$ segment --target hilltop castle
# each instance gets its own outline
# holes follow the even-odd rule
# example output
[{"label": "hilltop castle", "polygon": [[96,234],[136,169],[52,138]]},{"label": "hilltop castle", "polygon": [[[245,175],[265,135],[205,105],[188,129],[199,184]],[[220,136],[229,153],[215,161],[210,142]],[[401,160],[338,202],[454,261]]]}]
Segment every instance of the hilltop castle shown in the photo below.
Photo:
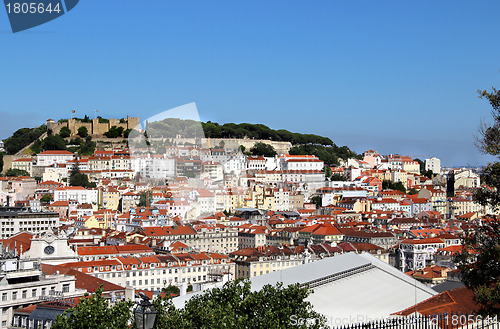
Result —
[{"label": "hilltop castle", "polygon": [[51,119],[47,120],[46,123],[47,129],[49,129],[55,134],[59,134],[61,127],[67,127],[71,132],[71,136],[76,136],[80,127],[86,127],[89,135],[100,136],[109,131],[110,128],[114,126],[119,127],[123,127],[124,130],[128,129],[132,129],[139,125],[139,117],[127,117],[123,119],[109,119],[95,118],[90,120],[90,122],[84,122],[80,119],[68,119],[67,121],[57,122]]}]

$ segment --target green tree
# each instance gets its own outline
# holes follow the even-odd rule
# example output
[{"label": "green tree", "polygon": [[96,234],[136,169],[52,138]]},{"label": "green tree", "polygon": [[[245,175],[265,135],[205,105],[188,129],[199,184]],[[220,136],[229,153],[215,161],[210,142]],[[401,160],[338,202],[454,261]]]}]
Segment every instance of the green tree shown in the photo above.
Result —
[{"label": "green tree", "polygon": [[78,129],[78,133],[77,133],[80,137],[85,138],[87,135],[88,137],[88,129],[84,126],[80,126]]},{"label": "green tree", "polygon": [[[199,295],[193,296],[185,305],[183,309],[175,310],[168,299],[156,299],[155,304],[160,311],[154,328],[280,328],[326,328],[326,319],[314,311],[311,304],[305,300],[309,294],[309,289],[301,288],[298,284],[285,287],[280,283],[275,286],[267,285],[258,291],[251,291],[250,280],[238,281],[227,282],[222,288],[215,288]],[[298,319],[307,319],[308,323],[300,323]]]},{"label": "green tree", "polygon": [[[151,197],[148,192],[141,192],[139,200],[139,202],[138,206],[141,207],[145,207],[151,204]],[[149,201],[148,199],[149,197]]]},{"label": "green tree", "polygon": [[330,167],[329,166],[325,166],[323,170],[324,170],[325,174],[325,179],[329,179],[332,175],[332,171]]},{"label": "green tree", "polygon": [[61,128],[59,132],[59,136],[62,136],[60,137],[65,138],[70,137],[71,133],[71,131],[67,126],[66,128],[65,126]]},{"label": "green tree", "polygon": [[104,137],[105,136],[109,138],[116,138],[121,137],[123,136],[124,128],[122,127],[112,126],[109,130],[108,132],[104,133]]},{"label": "green tree", "polygon": [[66,148],[66,144],[64,139],[59,135],[49,135],[43,140],[42,145],[43,149],[46,150],[65,150]]},{"label": "green tree", "polygon": [[81,144],[80,149],[80,154],[85,155],[90,155],[94,153],[96,148],[96,142],[93,142],[91,136],[87,136],[84,143]]},{"label": "green tree", "polygon": [[4,153],[2,152],[0,152],[0,172],[3,171],[3,167],[4,163],[3,159]]},{"label": "green tree", "polygon": [[[170,296],[166,294],[157,296],[152,302],[158,311],[154,328],[236,328],[240,329],[253,328],[326,328],[326,319],[321,315],[313,310],[312,305],[306,299],[310,293],[306,287],[301,287],[297,284],[284,287],[280,282],[275,286],[267,285],[258,291],[251,291],[250,280],[228,282],[222,288],[215,288],[193,297],[186,302],[184,308],[178,309],[174,307]],[[67,310],[55,319],[52,328],[56,329],[105,328],[129,328],[128,324],[132,319],[133,302],[127,301],[121,301],[111,306],[103,296],[101,287],[93,294],[80,299],[80,303],[74,307]],[[304,324],[299,319],[308,319]]]},{"label": "green tree", "polygon": [[52,194],[46,194],[42,196],[40,200],[41,202],[47,204],[45,203],[50,203],[53,199]]},{"label": "green tree", "polygon": [[130,133],[132,130],[133,129],[125,129],[123,132],[123,136],[124,138],[128,138]]},{"label": "green tree", "polygon": [[253,155],[269,157],[273,157],[277,154],[273,146],[269,144],[258,142],[250,149],[250,151]]},{"label": "green tree", "polygon": [[161,289],[161,292],[168,295],[169,297],[172,294],[179,295],[180,293],[180,289],[176,286],[174,286],[170,284],[168,287],[165,287]]},{"label": "green tree", "polygon": [[132,310],[133,302],[129,301],[120,301],[113,305],[110,305],[107,299],[102,296],[103,288],[99,288],[96,292],[90,295],[86,293],[84,298],[81,298],[79,304],[72,308],[67,309],[63,314],[57,316],[51,328],[56,329],[81,329],[85,328],[102,329],[121,329],[130,328],[129,322],[132,318]]},{"label": "green tree", "polygon": [[30,148],[33,153],[36,154],[37,154],[43,151],[43,146],[42,141],[38,139],[32,144]]},{"label": "green tree", "polygon": [[463,249],[461,253],[454,258],[462,274],[462,280],[466,286],[473,290],[476,302],[480,305],[481,314],[500,315],[500,226],[500,222],[496,221],[484,223],[473,232],[468,234],[462,239]]},{"label": "green tree", "polygon": [[45,124],[41,126],[36,128],[29,129],[31,128],[22,128],[18,130],[10,137],[4,140],[4,146],[7,154],[14,154],[31,143],[39,138],[43,133],[47,131]]},{"label": "green tree", "polygon": [[[500,315],[500,223],[497,218],[490,221],[482,221],[481,225],[475,231],[466,235],[462,241],[463,249],[455,260],[462,273],[462,278],[465,285],[474,291],[475,300],[480,305],[482,313]],[[479,135],[477,139],[477,146],[483,153],[500,157],[500,91],[493,88],[492,92],[479,91],[480,97],[488,100],[492,108],[493,124],[483,123],[479,129]],[[483,206],[488,207],[496,211],[500,208],[500,162],[494,162],[485,167],[481,176],[482,183],[488,185],[478,189],[474,195],[474,199]]]},{"label": "green tree", "polygon": [[88,181],[88,176],[85,174],[80,172],[78,162],[76,162],[70,174],[70,178],[69,183],[70,186],[79,186],[87,188],[92,188],[96,187],[96,184]]},{"label": "green tree", "polygon": [[30,175],[27,171],[18,169],[8,169],[5,173],[5,175],[10,177],[21,176],[30,176]]},{"label": "green tree", "polygon": [[332,181],[346,181],[346,179],[343,175],[339,174],[333,174],[330,179]]},{"label": "green tree", "polygon": [[413,195],[418,194],[419,191],[417,189],[413,188],[409,190],[408,193],[408,194]]},{"label": "green tree", "polygon": [[382,186],[383,190],[398,190],[404,193],[406,193],[406,189],[403,183],[399,181],[395,183],[389,180],[383,180],[382,182]]},{"label": "green tree", "polygon": [[316,205],[316,207],[317,209],[321,207],[322,205],[322,197],[318,195],[311,197],[311,202]]}]

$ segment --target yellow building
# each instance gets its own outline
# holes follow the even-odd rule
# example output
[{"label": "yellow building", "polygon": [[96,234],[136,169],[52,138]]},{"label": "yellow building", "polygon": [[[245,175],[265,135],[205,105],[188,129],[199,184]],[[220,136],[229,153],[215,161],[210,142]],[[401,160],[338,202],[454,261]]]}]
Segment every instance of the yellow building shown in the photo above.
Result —
[{"label": "yellow building", "polygon": [[105,229],[109,227],[108,224],[108,216],[109,215],[105,214],[104,215],[100,215],[96,216],[97,215],[86,216],[82,217],[81,221],[82,219],[85,228],[91,229],[94,228],[98,228]]},{"label": "yellow building", "polygon": [[105,209],[109,209],[116,210],[118,209],[120,199],[120,195],[119,191],[114,188],[109,188],[105,189],[100,189],[99,192],[99,200],[98,202],[101,207]]},{"label": "yellow building", "polygon": [[12,169],[23,170],[29,173],[30,177],[32,174],[32,167],[33,159],[29,158],[26,158],[22,159],[14,160],[12,163]]}]

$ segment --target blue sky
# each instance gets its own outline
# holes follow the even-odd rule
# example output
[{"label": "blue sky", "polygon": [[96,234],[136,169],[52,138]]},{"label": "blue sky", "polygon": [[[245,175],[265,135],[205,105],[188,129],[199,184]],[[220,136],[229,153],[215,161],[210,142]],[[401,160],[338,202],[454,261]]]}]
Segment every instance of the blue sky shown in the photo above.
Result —
[{"label": "blue sky", "polygon": [[57,119],[70,117],[74,108],[78,116],[93,115],[96,108],[103,117],[122,117],[128,114],[145,118],[186,103],[196,102],[202,121],[263,123],[273,128],[328,136],[339,145],[347,145],[359,153],[372,148],[384,154],[395,153],[424,158],[429,155],[441,158],[443,165],[481,165],[495,159],[481,155],[474,146],[474,136],[482,119],[489,120],[490,108],[486,101],[477,98],[477,90],[500,86],[500,44],[496,40],[500,28],[500,1],[292,1],[249,1],[83,0],[69,13],[51,22],[25,32],[11,33],[5,10],[0,9],[0,138],[6,138],[18,128],[35,126],[50,118]]}]

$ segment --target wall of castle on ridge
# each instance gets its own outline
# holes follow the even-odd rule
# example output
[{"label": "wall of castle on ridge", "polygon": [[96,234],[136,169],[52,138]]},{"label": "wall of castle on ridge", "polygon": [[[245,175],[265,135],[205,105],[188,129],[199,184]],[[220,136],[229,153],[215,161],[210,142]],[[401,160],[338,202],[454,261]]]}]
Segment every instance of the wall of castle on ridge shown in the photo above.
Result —
[{"label": "wall of castle on ridge", "polygon": [[52,131],[54,134],[58,134],[62,127],[67,127],[71,132],[72,137],[77,135],[79,127],[86,127],[89,135],[101,136],[109,130],[113,126],[121,127],[125,130],[128,129],[132,129],[139,125],[139,117],[127,117],[124,122],[120,122],[120,119],[116,119],[112,118],[108,120],[110,121],[105,123],[100,123],[98,118],[91,119],[91,122],[83,122],[79,120],[73,119],[69,119],[63,122],[56,122],[52,120],[47,120],[46,124],[48,129]]},{"label": "wall of castle on ridge", "polygon": [[87,130],[88,134],[91,134],[92,128],[92,123],[90,122],[83,122],[73,119],[69,119],[67,123],[67,126],[71,132],[72,137],[73,136],[78,134],[78,129],[81,127],[85,127]]},{"label": "wall of castle on ridge", "polygon": [[64,125],[62,125],[59,123],[52,120],[47,120],[46,122],[47,130],[51,131],[55,134],[58,134],[60,130]]},{"label": "wall of castle on ridge", "polygon": [[138,126],[139,126],[140,122],[140,121],[139,117],[128,117],[127,115],[127,129],[133,129]]}]

